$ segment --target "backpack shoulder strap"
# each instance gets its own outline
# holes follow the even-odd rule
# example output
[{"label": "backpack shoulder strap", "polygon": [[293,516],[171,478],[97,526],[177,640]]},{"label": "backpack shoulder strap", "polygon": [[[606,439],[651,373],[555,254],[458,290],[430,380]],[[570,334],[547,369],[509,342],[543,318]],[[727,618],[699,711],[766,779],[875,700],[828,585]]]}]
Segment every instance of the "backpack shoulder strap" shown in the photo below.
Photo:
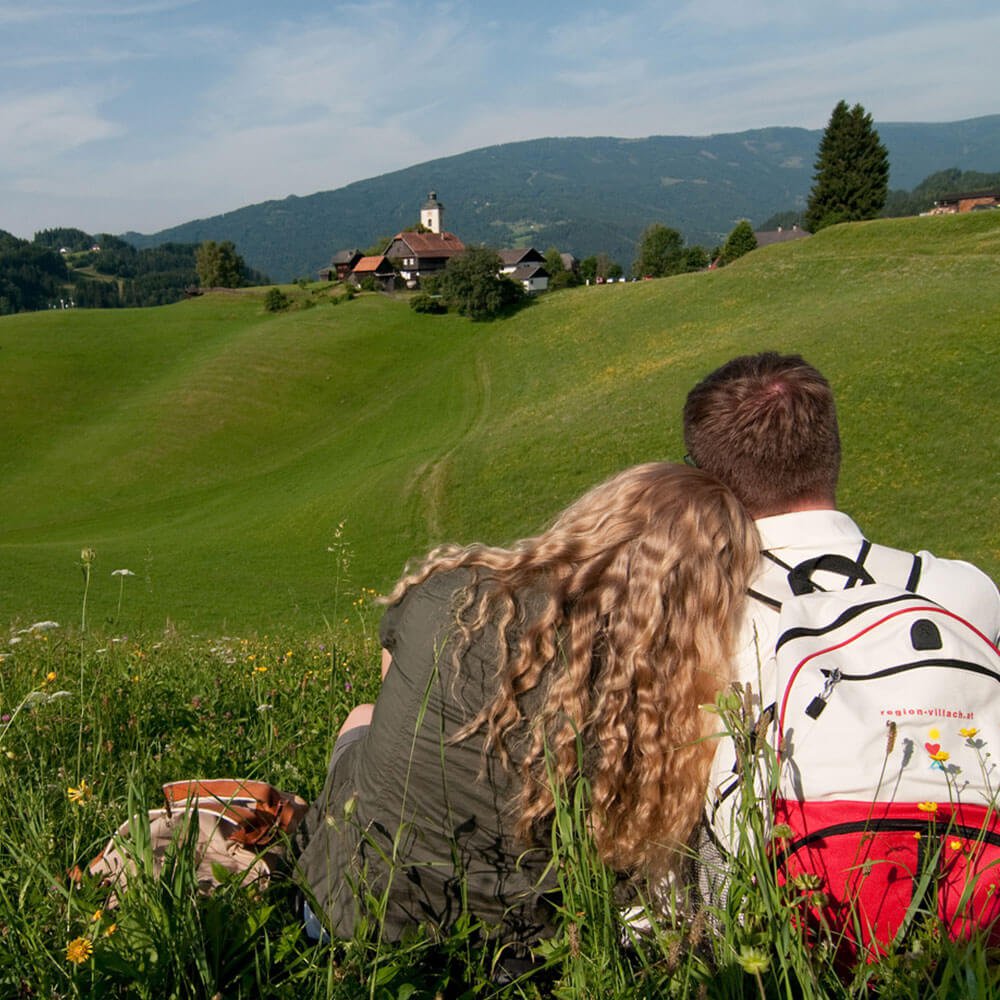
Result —
[{"label": "backpack shoulder strap", "polygon": [[[824,589],[811,578],[815,570],[824,570],[844,576],[844,589],[877,582],[894,584],[912,593],[916,592],[923,563],[918,555],[871,543],[865,538],[855,559],[833,554],[823,554],[804,561],[793,567],[766,549],[762,554],[771,565],[763,577],[766,586],[748,589],[748,596],[779,612],[784,598]],[[779,567],[784,573],[774,572]]]}]

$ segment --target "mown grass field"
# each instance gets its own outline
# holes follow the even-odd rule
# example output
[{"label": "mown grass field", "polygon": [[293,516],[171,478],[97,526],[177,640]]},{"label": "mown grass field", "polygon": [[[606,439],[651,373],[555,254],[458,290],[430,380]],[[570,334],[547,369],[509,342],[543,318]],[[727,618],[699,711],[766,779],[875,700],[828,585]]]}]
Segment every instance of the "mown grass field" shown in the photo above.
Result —
[{"label": "mown grass field", "polygon": [[[616,945],[624,931],[569,814],[564,821],[565,923],[539,976],[504,985],[468,931],[391,950],[371,940],[320,946],[304,940],[287,883],[258,894],[233,884],[201,903],[182,859],[163,882],[139,877],[115,912],[95,882],[69,883],[67,869],[93,856],[126,816],[158,804],[158,786],[169,779],[230,775],[267,780],[310,799],[318,793],[333,736],[350,706],[377,693],[377,614],[370,597],[390,584],[407,558],[442,540],[504,542],[533,531],[580,491],[624,464],[683,454],[678,413],[694,380],[735,353],[770,348],[801,352],[829,375],[839,396],[846,451],[841,502],[877,540],[970,558],[1000,574],[997,375],[1000,371],[1000,212],[975,216],[856,224],[752,255],[721,272],[551,294],[509,320],[490,324],[412,314],[404,302],[373,296],[270,316],[255,289],[146,311],[40,314],[0,319],[0,610],[10,625],[0,646],[0,945],[0,997],[375,997],[399,1000],[464,996],[959,997],[1000,995],[1000,965],[981,940],[954,946],[920,923],[896,956],[838,977],[829,953],[804,948],[794,929],[799,900],[772,891],[759,855],[735,864],[728,912],[709,930],[704,921],[661,928],[624,956]],[[88,586],[80,565],[82,548],[95,550]]]},{"label": "mown grass field", "polygon": [[118,593],[109,572],[129,567],[130,609],[150,626],[176,623],[200,629],[264,627],[280,623],[314,630],[334,617],[332,539],[338,524],[352,553],[352,583],[382,589],[408,558],[443,540],[503,542],[538,529],[562,504],[605,475],[633,461],[682,455],[679,414],[686,388],[728,355],[765,348],[800,351],[829,375],[839,396],[846,454],[841,501],[876,538],[975,558],[994,574],[1000,571],[998,474],[996,465],[1000,225],[992,214],[882,222],[831,229],[812,239],[761,251],[724,270],[644,283],[579,289],[546,297],[508,321],[476,326],[459,318],[415,315],[401,302],[370,295],[351,302],[276,315],[264,313],[259,292],[215,295],[160,309],[23,315],[0,320],[0,511],[0,605],[9,619],[66,618],[77,605],[81,581],[74,565],[81,545],[96,548],[94,613],[108,618]]}]

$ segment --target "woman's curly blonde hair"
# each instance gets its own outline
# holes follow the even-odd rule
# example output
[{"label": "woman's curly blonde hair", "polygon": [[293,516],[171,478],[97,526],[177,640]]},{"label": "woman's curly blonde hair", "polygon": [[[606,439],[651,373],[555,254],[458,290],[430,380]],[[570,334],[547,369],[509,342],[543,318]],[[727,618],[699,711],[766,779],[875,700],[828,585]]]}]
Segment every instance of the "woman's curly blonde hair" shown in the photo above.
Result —
[{"label": "woman's curly blonde hair", "polygon": [[591,787],[591,830],[603,860],[618,871],[660,876],[675,868],[700,814],[714,748],[712,716],[701,707],[713,703],[730,678],[735,636],[746,590],[759,558],[759,543],[753,522],[727,488],[700,469],[667,463],[647,463],[626,470],[588,492],[560,515],[551,528],[510,548],[444,546],[433,551],[416,571],[402,578],[387,600],[392,603],[429,575],[461,567],[472,569],[474,581],[459,602],[456,669],[474,636],[489,625],[497,627],[497,694],[459,734],[459,740],[485,726],[485,750],[519,771],[523,783],[514,805],[516,833],[528,843],[536,839],[554,810],[556,790],[584,775]]}]

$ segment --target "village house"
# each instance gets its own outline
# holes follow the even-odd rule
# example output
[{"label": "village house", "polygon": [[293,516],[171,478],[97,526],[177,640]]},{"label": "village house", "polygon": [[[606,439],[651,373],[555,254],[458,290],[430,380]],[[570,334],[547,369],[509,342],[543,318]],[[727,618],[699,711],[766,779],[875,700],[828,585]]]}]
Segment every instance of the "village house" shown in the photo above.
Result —
[{"label": "village house", "polygon": [[392,291],[395,285],[396,272],[389,260],[383,255],[360,257],[347,279],[353,285],[359,288],[368,281],[377,289],[383,291]]},{"label": "village house", "polygon": [[345,249],[337,252],[332,258],[329,266],[320,270],[318,274],[321,281],[345,280],[363,256],[359,249]]},{"label": "village house", "polygon": [[949,194],[935,201],[934,208],[925,214],[931,215],[956,214],[991,209],[1000,208],[1000,189],[988,189],[975,191]]},{"label": "village house", "polygon": [[544,265],[545,257],[534,248],[499,250],[502,265],[500,274],[506,276],[519,283],[527,294],[534,294],[548,289],[549,274]]}]

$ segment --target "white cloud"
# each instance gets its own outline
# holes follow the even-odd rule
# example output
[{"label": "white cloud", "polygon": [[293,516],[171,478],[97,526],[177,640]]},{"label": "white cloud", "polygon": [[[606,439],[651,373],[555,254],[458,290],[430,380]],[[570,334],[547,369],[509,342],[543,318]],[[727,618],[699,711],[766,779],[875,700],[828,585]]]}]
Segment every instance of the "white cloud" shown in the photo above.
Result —
[{"label": "white cloud", "polygon": [[48,160],[92,142],[121,134],[121,127],[103,117],[99,110],[101,95],[78,90],[55,90],[20,96],[7,96],[0,104],[0,134],[5,136],[3,161],[0,165],[5,171],[30,169],[42,166]]}]

